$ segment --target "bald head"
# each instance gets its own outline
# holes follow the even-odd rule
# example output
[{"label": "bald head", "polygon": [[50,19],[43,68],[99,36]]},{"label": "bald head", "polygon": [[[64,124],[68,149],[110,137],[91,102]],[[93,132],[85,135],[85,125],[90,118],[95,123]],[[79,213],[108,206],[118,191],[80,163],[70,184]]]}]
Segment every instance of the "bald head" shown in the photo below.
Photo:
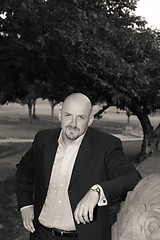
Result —
[{"label": "bald head", "polygon": [[75,105],[77,109],[78,107],[80,111],[81,106],[82,107],[86,109],[86,113],[91,114],[92,109],[92,105],[90,99],[88,97],[81,93],[74,93],[70,95],[64,100],[62,107],[63,108],[65,108],[65,106],[70,105],[74,107]]},{"label": "bald head", "polygon": [[80,137],[83,133],[84,134],[88,127],[93,121],[92,111],[92,107],[91,102],[88,97],[81,93],[73,93],[67,97],[63,103],[61,111],[59,113],[59,119],[60,119],[64,137],[66,141],[73,141]]}]

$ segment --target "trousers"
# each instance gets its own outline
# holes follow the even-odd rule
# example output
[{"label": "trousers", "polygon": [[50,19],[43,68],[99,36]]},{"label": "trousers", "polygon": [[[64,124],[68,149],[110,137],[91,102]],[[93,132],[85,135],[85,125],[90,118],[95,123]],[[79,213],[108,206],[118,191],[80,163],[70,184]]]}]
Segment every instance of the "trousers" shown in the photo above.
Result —
[{"label": "trousers", "polygon": [[30,236],[30,240],[78,240],[78,237],[66,237],[56,236],[54,235],[50,232],[39,225],[38,229],[32,234]]}]

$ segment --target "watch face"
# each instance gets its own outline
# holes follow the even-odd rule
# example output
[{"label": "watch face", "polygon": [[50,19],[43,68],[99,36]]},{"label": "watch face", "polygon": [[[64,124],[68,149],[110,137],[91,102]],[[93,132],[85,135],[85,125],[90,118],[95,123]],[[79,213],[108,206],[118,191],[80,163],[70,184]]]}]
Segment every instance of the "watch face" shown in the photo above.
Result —
[{"label": "watch face", "polygon": [[100,188],[97,186],[93,186],[91,189],[99,193],[100,193]]}]

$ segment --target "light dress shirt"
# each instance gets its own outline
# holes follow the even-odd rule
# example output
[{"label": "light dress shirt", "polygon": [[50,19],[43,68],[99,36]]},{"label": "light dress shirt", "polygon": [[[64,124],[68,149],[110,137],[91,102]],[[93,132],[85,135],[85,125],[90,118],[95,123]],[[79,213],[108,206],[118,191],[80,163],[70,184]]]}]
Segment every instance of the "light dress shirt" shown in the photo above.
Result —
[{"label": "light dress shirt", "polygon": [[[41,212],[39,218],[39,222],[43,225],[50,228],[55,228],[63,230],[67,230],[70,231],[75,230],[75,226],[72,212],[69,199],[68,193],[68,189],[72,173],[73,168],[78,151],[83,138],[84,134],[74,141],[68,146],[65,146],[62,136],[62,130],[58,140],[58,146],[54,162],[52,169],[49,185],[46,198]],[[98,206],[102,206],[107,205],[107,201],[104,194],[102,187],[98,185],[100,189],[100,196]],[[21,208],[21,210],[27,207],[32,206],[30,205]]]},{"label": "light dress shirt", "polygon": [[71,176],[76,157],[82,140],[84,136],[84,134],[70,144],[69,146],[65,146],[62,137],[62,131],[57,143],[59,143],[56,154],[52,170],[46,199],[39,217],[39,222],[43,225],[50,228],[55,228],[63,230],[75,230],[75,226],[74,222],[71,208],[68,193],[68,189]]}]

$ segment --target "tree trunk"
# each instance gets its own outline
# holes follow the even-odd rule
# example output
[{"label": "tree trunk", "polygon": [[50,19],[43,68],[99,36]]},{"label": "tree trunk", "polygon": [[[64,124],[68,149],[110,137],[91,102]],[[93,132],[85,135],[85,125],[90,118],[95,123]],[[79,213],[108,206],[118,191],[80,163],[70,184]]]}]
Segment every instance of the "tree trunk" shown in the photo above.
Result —
[{"label": "tree trunk", "polygon": [[54,107],[55,106],[51,105],[51,117],[53,120],[54,112]]},{"label": "tree trunk", "polygon": [[127,115],[127,123],[129,126],[130,122],[130,115]]},{"label": "tree trunk", "polygon": [[51,117],[53,120],[54,112],[54,108],[57,103],[55,100],[49,100],[49,101],[51,108]]},{"label": "tree trunk", "polygon": [[33,104],[31,102],[27,104],[28,106],[28,121],[31,125],[32,123],[32,108]]},{"label": "tree trunk", "polygon": [[33,103],[33,119],[38,119],[38,117],[36,115],[36,99]]},{"label": "tree trunk", "polygon": [[36,118],[36,101],[34,101],[33,106],[33,118]]},{"label": "tree trunk", "polygon": [[141,161],[145,158],[149,156],[153,153],[155,152],[155,143],[154,138],[155,140],[154,134],[154,130],[152,126],[149,118],[147,114],[140,112],[142,113],[138,113],[137,116],[141,124],[143,132],[143,139],[141,149],[141,151],[138,157],[138,160]]}]

